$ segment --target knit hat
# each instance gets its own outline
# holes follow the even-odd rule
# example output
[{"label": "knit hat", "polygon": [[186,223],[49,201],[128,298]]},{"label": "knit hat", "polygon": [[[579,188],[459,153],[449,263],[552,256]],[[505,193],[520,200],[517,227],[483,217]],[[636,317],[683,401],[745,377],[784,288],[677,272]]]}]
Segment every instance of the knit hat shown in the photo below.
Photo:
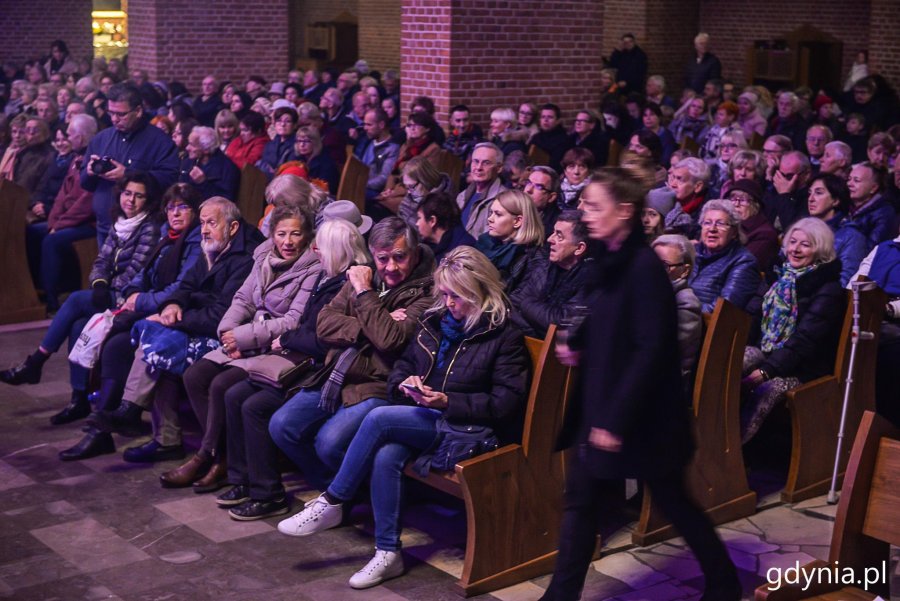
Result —
[{"label": "knit hat", "polygon": [[674,207],[676,196],[674,191],[666,187],[653,188],[648,194],[646,201],[647,208],[653,209],[664,218]]},{"label": "knit hat", "polygon": [[734,191],[742,191],[749,195],[758,203],[760,203],[763,195],[762,188],[755,180],[749,179],[741,179],[730,183],[727,193],[728,196]]}]

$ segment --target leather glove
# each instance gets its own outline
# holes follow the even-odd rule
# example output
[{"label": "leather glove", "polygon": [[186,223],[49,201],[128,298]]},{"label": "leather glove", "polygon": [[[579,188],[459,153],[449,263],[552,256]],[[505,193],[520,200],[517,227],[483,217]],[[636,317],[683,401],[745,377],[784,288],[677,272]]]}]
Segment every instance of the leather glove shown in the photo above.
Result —
[{"label": "leather glove", "polygon": [[92,288],[92,299],[91,299],[93,307],[99,312],[105,311],[107,309],[111,307],[111,302],[108,285],[102,282],[96,282]]}]

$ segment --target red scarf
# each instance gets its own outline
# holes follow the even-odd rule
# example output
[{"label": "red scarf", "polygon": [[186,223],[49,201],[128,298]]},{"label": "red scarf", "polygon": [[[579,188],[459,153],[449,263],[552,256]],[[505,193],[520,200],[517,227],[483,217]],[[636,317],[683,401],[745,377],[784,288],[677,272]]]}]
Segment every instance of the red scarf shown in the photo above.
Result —
[{"label": "red scarf", "polygon": [[680,203],[684,212],[691,215],[697,211],[703,203],[705,199],[705,193],[701,192],[695,194],[685,201]]}]

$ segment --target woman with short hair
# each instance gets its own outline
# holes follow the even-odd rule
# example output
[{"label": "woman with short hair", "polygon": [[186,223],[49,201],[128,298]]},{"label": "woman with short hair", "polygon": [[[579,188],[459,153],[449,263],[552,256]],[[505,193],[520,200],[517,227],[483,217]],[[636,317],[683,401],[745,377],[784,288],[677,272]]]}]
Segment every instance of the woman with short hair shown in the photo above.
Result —
[{"label": "woman with short hair", "polygon": [[257,165],[263,172],[270,176],[284,163],[290,160],[294,147],[294,138],[298,123],[298,113],[290,107],[279,107],[274,112],[272,121],[275,131],[275,135],[265,146],[262,157]]},{"label": "woman with short hair", "polygon": [[307,174],[307,179],[313,184],[332,194],[336,194],[340,176],[339,169],[327,152],[323,152],[323,144],[321,134],[315,127],[305,126],[297,129],[293,142],[293,153],[290,161],[282,165],[282,168],[295,161],[299,162],[305,167]]},{"label": "woman with short hair", "polygon": [[260,159],[269,139],[266,133],[266,125],[264,117],[258,113],[248,110],[239,120],[239,135],[232,140],[224,153],[234,162],[238,169],[242,169],[247,165],[255,165]]},{"label": "woman with short hair", "polygon": [[745,248],[756,258],[758,269],[764,273],[768,273],[772,267],[778,255],[779,249],[778,234],[761,210],[762,194],[762,189],[756,181],[747,179],[735,182],[729,189],[727,195],[740,219],[740,233],[744,240]]},{"label": "woman with short hair", "polygon": [[434,192],[448,192],[452,187],[448,176],[435,168],[430,161],[422,157],[414,157],[402,169],[402,183],[407,192],[399,204],[397,214],[412,226],[416,227],[417,215],[417,210],[427,194]]},{"label": "woman with short hair", "polygon": [[228,109],[222,109],[217,114],[215,118],[214,127],[219,137],[220,141],[219,149],[225,152],[233,139],[238,135],[239,129],[239,119]]},{"label": "woman with short hair", "polygon": [[841,264],[841,285],[846,286],[857,270],[867,254],[868,243],[864,234],[852,224],[843,223],[850,205],[850,193],[845,179],[833,174],[820,174],[811,180],[807,205],[809,216],[821,219],[832,229],[836,254]]},{"label": "woman with short hair", "polygon": [[233,201],[237,200],[240,172],[233,162],[219,149],[218,135],[212,127],[196,126],[191,130],[186,147],[187,156],[182,160],[179,173],[179,182],[190,183],[199,189],[204,199],[216,196],[220,196]]}]

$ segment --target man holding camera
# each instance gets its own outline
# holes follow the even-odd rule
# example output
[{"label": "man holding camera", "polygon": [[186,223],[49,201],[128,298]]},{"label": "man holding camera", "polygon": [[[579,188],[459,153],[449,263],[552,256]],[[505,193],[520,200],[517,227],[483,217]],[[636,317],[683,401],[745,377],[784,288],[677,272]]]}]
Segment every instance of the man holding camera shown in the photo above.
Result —
[{"label": "man holding camera", "polygon": [[166,189],[177,180],[179,163],[176,146],[163,131],[150,125],[144,114],[141,95],[136,86],[126,83],[112,85],[108,94],[108,110],[113,126],[98,133],[88,145],[81,175],[81,184],[84,189],[93,193],[93,209],[96,216],[98,241],[102,246],[111,226],[111,206],[114,201],[113,186],[128,172],[134,170],[145,171],[154,176],[162,188]]}]

